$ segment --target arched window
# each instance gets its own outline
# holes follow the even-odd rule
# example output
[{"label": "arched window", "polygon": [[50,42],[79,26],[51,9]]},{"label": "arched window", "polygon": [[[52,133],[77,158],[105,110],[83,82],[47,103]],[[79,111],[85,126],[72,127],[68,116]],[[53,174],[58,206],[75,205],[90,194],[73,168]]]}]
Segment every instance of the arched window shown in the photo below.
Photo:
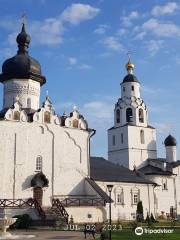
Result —
[{"label": "arched window", "polygon": [[27,98],[27,108],[31,108],[31,98]]},{"label": "arched window", "polygon": [[78,121],[79,120],[75,119],[73,121],[73,128],[78,128]]},{"label": "arched window", "polygon": [[144,123],[144,116],[143,109],[139,109],[139,121],[140,123]]},{"label": "arched window", "polygon": [[140,140],[141,144],[144,144],[145,142],[144,134],[144,130],[140,130]]},{"label": "arched window", "polygon": [[46,123],[50,123],[50,112],[46,111],[44,114],[44,122]]},{"label": "arched window", "polygon": [[42,156],[37,156],[36,161],[36,171],[42,171]]},{"label": "arched window", "polygon": [[116,122],[119,123],[120,123],[120,110],[118,108],[116,111]]},{"label": "arched window", "polygon": [[131,90],[134,91],[134,86],[131,86]]},{"label": "arched window", "polygon": [[15,120],[19,121],[20,119],[20,112],[16,111],[14,113],[14,118],[13,116],[14,120]]},{"label": "arched window", "polygon": [[126,111],[126,121],[128,122],[132,122],[133,112],[132,114],[132,109],[131,108],[127,108]]}]

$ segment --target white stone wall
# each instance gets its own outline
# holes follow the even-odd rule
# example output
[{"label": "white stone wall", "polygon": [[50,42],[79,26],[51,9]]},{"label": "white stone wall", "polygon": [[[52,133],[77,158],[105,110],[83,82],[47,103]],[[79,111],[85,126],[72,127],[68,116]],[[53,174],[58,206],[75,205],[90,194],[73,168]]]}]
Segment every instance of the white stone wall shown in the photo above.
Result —
[{"label": "white stone wall", "polygon": [[[124,82],[126,83],[121,83],[121,95],[122,99],[124,97],[131,96],[135,96],[136,98],[140,98],[140,84],[137,82]],[[132,91],[132,86],[134,86],[134,91]],[[125,91],[123,89],[124,87]]]},{"label": "white stone wall", "polygon": [[[147,215],[147,212],[152,213],[153,213],[154,216],[154,206],[153,185],[143,184],[128,183],[118,182],[101,182],[97,181],[98,184],[108,195],[107,184],[113,184],[114,188],[113,186],[112,194],[111,196],[114,201],[114,203],[112,203],[112,219],[113,221],[122,220],[134,220],[133,216],[136,216],[137,205],[133,205],[132,202],[132,193],[135,191],[139,191],[140,196],[140,200],[142,201],[144,212],[144,217],[148,216]],[[124,205],[120,204],[117,203],[116,198],[116,189],[117,189],[119,188],[123,189],[124,197]],[[109,206],[108,204],[106,205],[107,219],[109,219],[108,212],[109,214]]]},{"label": "white stone wall", "polygon": [[32,80],[30,79],[12,79],[4,82],[3,99],[3,108],[10,108],[14,104],[15,100],[18,96],[19,99],[19,101],[22,105],[22,108],[30,108],[36,110],[39,108],[40,88],[40,83]]},{"label": "white stone wall", "polygon": [[[89,206],[87,207],[67,207],[66,209],[69,215],[69,217],[73,216],[73,219],[75,223],[91,223],[102,222],[106,221],[107,217],[106,211],[104,207],[93,207]],[[92,217],[89,217],[90,216]]]},{"label": "white stone wall", "polygon": [[[165,216],[167,215],[165,214],[170,214],[170,208],[171,206],[175,208],[177,203],[179,205],[180,197],[179,192],[179,186],[180,182],[178,182],[179,176],[178,177],[174,176],[163,176],[157,175],[159,176],[153,175],[155,176],[149,176],[149,179],[153,181],[159,185],[154,188],[155,200],[155,215],[157,216],[162,215],[162,213],[163,211]],[[167,189],[163,189],[163,183],[167,183]],[[178,207],[178,214],[180,214],[179,210],[179,206]],[[175,189],[176,187],[176,197],[175,194]],[[175,187],[175,182],[177,184]]]},{"label": "white stone wall", "polygon": [[[144,163],[147,158],[153,158],[153,159],[157,158],[156,143],[156,130],[152,128],[147,127],[129,126],[125,126],[121,127],[115,128],[108,130],[108,159],[113,162],[124,166],[130,169],[134,169],[134,166],[139,167],[143,166]],[[144,132],[144,140],[145,140],[144,144],[141,143],[140,132],[142,129]],[[115,136],[115,145],[113,145],[113,136]],[[123,144],[121,141],[121,134],[123,134]]]},{"label": "white stone wall", "polygon": [[89,162],[88,141],[89,135],[88,131],[76,129],[72,129],[53,124],[40,124],[35,122],[31,123],[24,122],[0,121],[0,169],[1,167],[0,176],[1,180],[0,193],[0,198],[26,198],[33,197],[33,190],[30,186],[31,179],[36,173],[36,159],[38,155],[42,156],[43,162],[43,172],[49,180],[49,187],[43,189],[43,205],[50,205],[50,202],[53,195],[83,194],[84,190],[84,177],[88,175],[89,167]]}]

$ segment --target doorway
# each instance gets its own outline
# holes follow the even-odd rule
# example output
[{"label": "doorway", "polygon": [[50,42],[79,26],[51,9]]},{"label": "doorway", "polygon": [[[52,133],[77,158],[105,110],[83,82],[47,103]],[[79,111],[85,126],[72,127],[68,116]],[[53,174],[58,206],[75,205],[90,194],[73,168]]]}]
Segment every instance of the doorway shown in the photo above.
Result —
[{"label": "doorway", "polygon": [[34,187],[33,192],[33,198],[38,202],[41,207],[42,205],[43,191],[41,187]]}]

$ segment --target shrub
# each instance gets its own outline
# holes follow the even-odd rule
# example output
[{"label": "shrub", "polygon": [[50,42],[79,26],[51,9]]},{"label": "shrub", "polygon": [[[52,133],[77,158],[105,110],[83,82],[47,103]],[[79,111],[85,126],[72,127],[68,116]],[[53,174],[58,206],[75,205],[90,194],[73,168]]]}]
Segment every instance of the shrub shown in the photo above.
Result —
[{"label": "shrub", "polygon": [[32,219],[31,218],[28,214],[25,214],[21,215],[17,215],[13,217],[18,219],[16,221],[12,226],[11,227],[11,228],[22,229],[28,229],[30,225]]},{"label": "shrub", "polygon": [[151,214],[150,218],[152,222],[153,223],[157,222],[156,221],[152,213]]},{"label": "shrub", "polygon": [[107,232],[102,232],[100,236],[100,240],[108,240],[109,238],[109,233]]},{"label": "shrub", "polygon": [[137,205],[137,209],[136,214],[137,217],[136,218],[138,222],[142,222],[144,219],[143,212],[143,208],[142,201],[139,201]]}]

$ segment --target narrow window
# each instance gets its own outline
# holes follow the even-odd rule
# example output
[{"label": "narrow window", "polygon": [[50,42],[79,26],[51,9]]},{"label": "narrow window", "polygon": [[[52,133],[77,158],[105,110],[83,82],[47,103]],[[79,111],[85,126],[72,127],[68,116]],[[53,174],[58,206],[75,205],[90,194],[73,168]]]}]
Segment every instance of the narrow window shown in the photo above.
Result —
[{"label": "narrow window", "polygon": [[75,119],[73,121],[73,128],[78,128],[78,121],[79,120]]},{"label": "narrow window", "polygon": [[167,183],[167,179],[164,179],[162,185],[162,190],[168,190]]},{"label": "narrow window", "polygon": [[124,141],[123,140],[123,133],[121,133],[121,143],[122,145]]},{"label": "narrow window", "polygon": [[137,204],[138,202],[138,194],[134,193],[136,194],[133,194],[133,204]]},{"label": "narrow window", "polygon": [[119,123],[120,123],[120,110],[118,108],[116,111],[116,122]]},{"label": "narrow window", "polygon": [[145,142],[144,134],[144,130],[140,130],[140,140],[141,144],[144,144]]},{"label": "narrow window", "polygon": [[27,108],[31,108],[31,99],[29,97],[27,100]]},{"label": "narrow window", "polygon": [[132,114],[132,109],[131,108],[127,108],[126,111],[126,121],[128,122],[132,122],[133,112]]},{"label": "narrow window", "polygon": [[42,157],[41,156],[37,156],[36,161],[36,171],[42,171]]},{"label": "narrow window", "polygon": [[139,121],[140,123],[144,123],[144,118],[143,109],[139,109]]},{"label": "narrow window", "polygon": [[116,143],[115,135],[113,135],[113,138],[112,141],[113,139],[112,143],[114,147]]},{"label": "narrow window", "polygon": [[123,203],[123,199],[122,196],[123,198],[122,193],[118,193],[117,196],[117,202],[118,204],[122,204]]},{"label": "narrow window", "polygon": [[14,113],[14,120],[15,120],[19,121],[20,119],[20,112],[16,111]]},{"label": "narrow window", "polygon": [[123,87],[123,92],[125,92],[125,87]]},{"label": "narrow window", "polygon": [[134,86],[133,87],[132,85],[131,90],[134,91]]},{"label": "narrow window", "polygon": [[50,123],[50,112],[46,111],[44,114],[44,122],[46,123]]}]

